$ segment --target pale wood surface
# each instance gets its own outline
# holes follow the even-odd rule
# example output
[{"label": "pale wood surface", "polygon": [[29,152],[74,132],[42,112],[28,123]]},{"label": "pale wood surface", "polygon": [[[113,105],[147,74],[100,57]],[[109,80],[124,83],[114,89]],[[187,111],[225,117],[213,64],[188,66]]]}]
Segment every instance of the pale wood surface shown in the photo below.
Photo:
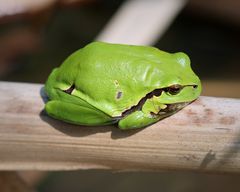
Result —
[{"label": "pale wood surface", "polygon": [[48,7],[53,4],[56,0],[40,0],[36,1],[28,0],[20,0],[22,1],[10,0],[6,1],[0,0],[0,17],[12,15],[24,13],[28,12],[32,12],[41,10]]},{"label": "pale wood surface", "polygon": [[143,45],[151,45],[155,43],[165,32],[178,14],[180,12],[187,2],[187,0],[156,0],[152,1],[138,0],[126,0],[121,6],[113,16],[104,28],[96,38],[96,40],[108,42],[113,43],[130,44]]},{"label": "pale wood surface", "polygon": [[65,170],[99,168],[104,169],[127,170],[187,170],[217,172],[240,172],[240,99],[235,99],[206,97],[202,97],[176,114],[157,123],[147,128],[135,131],[121,131],[114,126],[102,127],[90,127],[76,126],[61,122],[53,119],[41,112],[44,106],[40,93],[42,85],[18,83],[12,83],[0,82],[0,170]]}]

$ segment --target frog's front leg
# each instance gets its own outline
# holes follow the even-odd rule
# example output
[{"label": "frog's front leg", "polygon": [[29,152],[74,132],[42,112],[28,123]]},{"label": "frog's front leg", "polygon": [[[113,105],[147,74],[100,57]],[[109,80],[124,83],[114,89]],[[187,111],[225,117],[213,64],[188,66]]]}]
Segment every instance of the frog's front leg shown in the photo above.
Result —
[{"label": "frog's front leg", "polygon": [[121,119],[118,123],[118,127],[123,130],[132,129],[142,128],[152,124],[158,121],[160,119],[155,117],[154,117],[149,114],[148,115],[144,113],[142,112],[144,111],[136,111]]},{"label": "frog's front leg", "polygon": [[159,113],[161,109],[164,109],[168,106],[166,105],[161,103],[159,99],[159,97],[154,96],[151,98],[146,100],[142,107],[141,106],[141,110],[136,111],[123,118],[123,119],[119,121],[119,125],[118,123],[120,129],[133,129],[145,127],[154,123],[164,117],[164,116],[159,115]]},{"label": "frog's front leg", "polygon": [[66,122],[82,125],[104,125],[111,124],[115,123],[111,117],[99,110],[92,107],[88,107],[74,104],[57,100],[52,100],[47,103],[45,107],[46,112],[51,116],[57,119],[62,120]]}]

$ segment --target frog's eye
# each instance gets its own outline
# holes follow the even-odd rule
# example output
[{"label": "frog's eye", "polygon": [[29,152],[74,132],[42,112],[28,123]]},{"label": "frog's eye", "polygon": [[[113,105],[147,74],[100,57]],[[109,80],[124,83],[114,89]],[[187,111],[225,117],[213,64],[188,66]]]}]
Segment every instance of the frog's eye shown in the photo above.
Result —
[{"label": "frog's eye", "polygon": [[166,89],[165,91],[172,95],[176,95],[177,94],[181,91],[182,87],[181,85],[175,84],[177,85],[173,85],[167,88]]},{"label": "frog's eye", "polygon": [[62,91],[66,92],[64,93],[71,94],[74,89],[75,89],[75,87],[74,83],[71,87],[65,90]]}]

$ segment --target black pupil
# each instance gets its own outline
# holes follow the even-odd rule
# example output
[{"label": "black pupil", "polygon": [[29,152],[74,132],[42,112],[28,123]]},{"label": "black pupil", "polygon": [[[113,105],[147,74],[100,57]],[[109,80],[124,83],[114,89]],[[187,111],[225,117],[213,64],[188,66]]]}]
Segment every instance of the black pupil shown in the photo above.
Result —
[{"label": "black pupil", "polygon": [[167,93],[168,92],[173,95],[175,95],[179,93],[181,91],[182,87],[179,85],[174,85],[170,87],[167,89]]}]

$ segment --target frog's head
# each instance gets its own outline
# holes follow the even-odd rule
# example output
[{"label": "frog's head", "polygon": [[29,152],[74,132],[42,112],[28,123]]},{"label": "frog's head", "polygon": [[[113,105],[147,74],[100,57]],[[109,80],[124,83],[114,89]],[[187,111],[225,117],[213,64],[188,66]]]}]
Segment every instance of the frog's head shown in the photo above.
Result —
[{"label": "frog's head", "polygon": [[[158,80],[160,86],[158,85],[160,88],[155,89],[154,91],[147,95],[148,99],[152,98],[153,104],[159,106],[159,102],[161,110],[157,113],[164,116],[167,116],[181,109],[189,103],[195,100],[200,95],[201,91],[201,84],[200,80],[196,74],[195,74],[191,68],[190,61],[189,57],[185,54],[181,52],[173,54],[167,58],[166,56],[166,62],[165,60],[159,65],[165,65],[160,67],[159,68],[162,75],[160,83]],[[164,68],[164,70],[160,69]]]},{"label": "frog's head", "polygon": [[191,68],[190,61],[189,57],[185,54],[181,52],[180,53],[176,53],[171,56],[173,57],[172,62],[167,63],[168,67],[168,71],[164,74],[165,78],[163,78],[164,82],[162,83],[166,86],[161,87],[163,92],[161,96],[161,100],[165,103],[171,103],[190,102],[194,100],[200,95],[201,89],[201,85],[200,80],[196,74],[195,74]]}]

